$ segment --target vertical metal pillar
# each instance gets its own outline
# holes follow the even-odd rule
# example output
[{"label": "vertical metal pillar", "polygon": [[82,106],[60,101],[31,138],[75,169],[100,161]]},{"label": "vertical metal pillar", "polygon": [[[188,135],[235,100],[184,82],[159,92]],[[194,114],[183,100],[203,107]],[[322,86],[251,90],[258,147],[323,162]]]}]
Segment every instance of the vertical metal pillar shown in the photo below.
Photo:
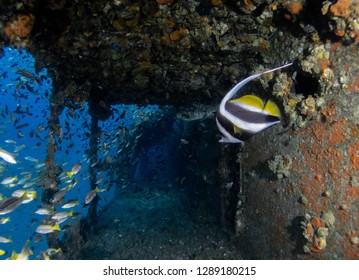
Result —
[{"label": "vertical metal pillar", "polygon": [[[55,138],[60,135],[61,129],[59,123],[59,116],[63,110],[63,102],[59,102],[59,98],[61,98],[63,94],[57,94],[53,93],[50,98],[50,115],[48,121],[49,130],[48,134],[47,153],[45,161],[45,169],[41,172],[40,176],[40,180],[39,187],[43,188],[42,198],[42,202],[47,205],[51,204],[50,200],[54,194],[57,190],[57,186],[60,184],[60,180],[58,178],[61,172],[61,167],[55,165],[55,154],[57,150],[57,146]],[[59,248],[59,232],[55,232],[46,236],[49,248]]]},{"label": "vertical metal pillar", "polygon": [[[91,128],[90,126],[91,131],[89,155],[90,163],[89,167],[90,181],[90,189],[93,190],[97,187],[96,180],[97,182],[97,168],[96,166],[98,159],[97,153],[98,149],[98,134],[99,130],[98,123],[98,118],[96,114],[90,108],[91,120]],[[97,214],[98,196],[96,196],[91,202],[88,214],[89,216],[90,222],[92,226],[95,226],[97,222]]]}]

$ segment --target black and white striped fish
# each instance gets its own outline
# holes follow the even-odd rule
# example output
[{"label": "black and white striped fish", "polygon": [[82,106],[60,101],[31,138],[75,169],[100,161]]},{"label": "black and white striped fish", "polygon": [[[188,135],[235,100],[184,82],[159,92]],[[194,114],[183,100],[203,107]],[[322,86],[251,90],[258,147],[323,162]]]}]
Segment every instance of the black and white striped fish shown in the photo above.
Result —
[{"label": "black and white striped fish", "polygon": [[261,73],[255,74],[247,78],[240,82],[229,91],[221,101],[216,117],[216,122],[219,129],[223,136],[219,141],[223,143],[241,143],[257,133],[270,127],[280,122],[281,114],[279,109],[273,101],[269,100],[265,102],[259,97],[252,95],[245,95],[240,98],[232,100],[231,99],[244,85],[263,74],[269,73],[291,65],[294,63],[289,63],[284,65]]}]

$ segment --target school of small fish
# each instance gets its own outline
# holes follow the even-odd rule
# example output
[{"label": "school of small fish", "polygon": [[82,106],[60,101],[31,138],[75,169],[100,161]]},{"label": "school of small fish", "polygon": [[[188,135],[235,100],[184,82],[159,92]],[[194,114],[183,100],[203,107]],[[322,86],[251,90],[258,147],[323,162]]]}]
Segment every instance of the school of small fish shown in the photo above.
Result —
[{"label": "school of small fish", "polygon": [[[108,187],[101,188],[97,186],[93,191],[88,188],[88,194],[75,195],[79,190],[77,185],[82,176],[82,187],[88,185],[89,176],[83,176],[90,163],[93,167],[102,162],[101,156],[96,162],[88,158],[88,142],[91,135],[85,130],[89,130],[89,124],[79,111],[71,108],[66,108],[61,117],[61,123],[58,131],[52,132],[46,124],[49,112],[49,96],[51,92],[51,84],[43,71],[35,73],[34,69],[26,68],[32,61],[25,52],[4,48],[4,57],[0,57],[0,98],[4,101],[0,105],[0,257],[8,255],[8,259],[27,259],[33,255],[33,243],[42,241],[42,236],[56,231],[60,232],[69,225],[64,222],[77,217],[86,209],[84,209],[98,193],[107,191]],[[50,200],[46,203],[39,200],[42,192],[39,175],[45,168],[46,145],[51,139],[56,139],[56,150],[63,155],[59,160],[59,165],[62,171],[58,179],[60,184],[52,189],[54,193]],[[25,242],[19,254],[15,245],[14,234],[17,224],[16,220],[24,214],[32,219],[27,227],[31,226],[35,229],[29,232],[29,240]],[[49,259],[58,254],[62,254],[61,248],[51,248],[38,254],[37,258],[44,259]],[[98,171],[96,184],[108,184],[103,171]],[[12,57],[7,57],[6,52],[18,53],[21,57],[21,63]],[[14,243],[12,251],[2,248],[5,244],[7,249]],[[101,143],[101,149],[108,147],[108,143]],[[74,164],[70,165],[67,160],[75,161],[79,160]],[[33,215],[27,211],[35,208]],[[107,162],[111,156],[106,154]],[[85,110],[82,106],[79,110]],[[86,169],[82,172],[84,165]],[[74,209],[78,209],[77,213]]]},{"label": "school of small fish", "polygon": [[[81,158],[80,150],[74,154],[80,159],[68,169],[68,162],[62,162],[62,171],[58,178],[61,183],[57,187],[53,188],[54,192],[48,203],[44,203],[34,211],[36,227],[30,241],[35,243],[41,241],[43,235],[65,231],[68,226],[65,222],[79,216],[96,197],[101,197],[101,193],[107,192],[112,186],[112,182],[106,177],[119,178],[121,174],[118,169],[118,165],[112,159],[120,154],[125,155],[127,167],[134,165],[138,162],[138,158],[134,157],[134,149],[141,140],[142,134],[136,132],[144,121],[148,121],[147,116],[142,113],[140,109],[134,107],[133,118],[138,120],[132,124],[131,129],[122,124],[115,130],[111,127],[102,126],[102,131],[96,136],[98,140],[98,157],[93,161],[86,148]],[[20,156],[13,152],[19,141],[7,139],[4,143],[3,154],[7,161],[2,157],[0,164],[3,168],[0,178],[0,215],[5,216],[0,218],[0,224],[7,224],[12,222],[10,215],[22,209],[25,205],[41,196],[36,193],[42,189],[35,189],[40,179],[38,175],[45,168],[40,159],[29,155]],[[63,129],[63,135],[58,135],[58,150],[62,152],[67,139],[72,139],[74,131],[80,135],[79,128],[71,130],[73,118],[76,123],[76,116],[80,115],[69,109],[65,113],[65,123],[70,127]],[[77,198],[75,193],[78,188],[79,180],[88,182],[90,178],[83,169],[84,166],[96,170],[95,188],[88,191],[86,195]],[[33,253],[27,242],[18,254],[15,249],[9,259],[28,259]],[[36,258],[47,259],[58,258],[62,252],[60,247],[47,252],[41,251]],[[11,169],[17,166],[21,169],[11,176],[1,176]],[[10,240],[10,236],[1,236],[0,241],[0,249],[3,242]],[[12,191],[11,196],[2,195],[1,188]],[[119,122],[123,112],[118,116],[114,116],[112,120]],[[22,169],[25,163],[31,167],[32,171]],[[65,154],[73,150],[69,145],[65,150]],[[89,136],[85,134],[83,141],[88,141]],[[5,255],[6,251],[1,248],[0,254]],[[114,133],[104,133],[108,130],[116,131]],[[27,134],[23,133],[23,139],[27,139]],[[122,179],[124,188],[127,180]],[[185,178],[177,179],[182,182]],[[23,153],[28,148],[24,148]]]},{"label": "school of small fish", "polygon": [[[86,213],[87,208],[95,199],[105,201],[106,195],[113,185],[113,180],[120,180],[124,189],[126,186],[125,169],[138,164],[139,159],[134,150],[142,138],[141,128],[146,122],[150,122],[158,107],[149,105],[147,109],[134,105],[112,107],[113,114],[108,122],[99,123],[100,129],[96,135],[90,134],[90,121],[83,116],[88,116],[87,104],[81,104],[79,109],[65,108],[60,118],[59,128],[55,131],[50,131],[46,123],[49,112],[48,93],[41,95],[36,91],[45,82],[45,77],[30,70],[17,67],[11,69],[12,73],[4,71],[0,68],[0,77],[6,80],[10,75],[15,75],[14,81],[5,85],[0,84],[0,97],[12,97],[16,104],[4,103],[0,104],[0,256],[10,259],[28,259],[32,257],[43,259],[49,259],[58,258],[62,253],[61,248],[49,248],[45,251],[41,251],[37,256],[33,256],[34,243],[44,241],[43,235],[66,231],[71,224],[67,222]],[[40,174],[45,168],[46,146],[50,140],[55,143],[58,163],[62,170],[57,179],[60,183],[55,186],[49,186],[54,193],[47,202],[40,201],[42,194]],[[21,248],[16,248],[14,238],[13,229],[9,231],[1,230],[6,226],[11,227],[24,212],[33,219],[29,222],[33,229],[29,234],[29,238]],[[97,156],[90,155],[89,140],[94,136],[97,140]],[[124,161],[123,168],[119,169],[115,160],[120,155]],[[15,246],[10,250],[5,249],[5,246]],[[91,179],[93,190],[88,186]],[[33,209],[31,214],[28,209]],[[160,109],[158,115],[162,114]]]}]

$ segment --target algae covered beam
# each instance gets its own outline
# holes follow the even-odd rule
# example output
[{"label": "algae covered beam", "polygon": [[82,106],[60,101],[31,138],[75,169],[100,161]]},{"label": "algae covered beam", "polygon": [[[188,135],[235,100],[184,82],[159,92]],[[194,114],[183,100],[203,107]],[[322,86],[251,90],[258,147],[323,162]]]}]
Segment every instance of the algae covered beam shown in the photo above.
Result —
[{"label": "algae covered beam", "polygon": [[54,137],[61,135],[61,129],[59,123],[59,116],[63,110],[63,106],[58,104],[63,104],[63,102],[59,102],[59,97],[57,93],[53,93],[50,98],[50,115],[48,121],[49,132],[48,133],[48,140],[46,152],[47,152],[45,162],[45,168],[40,175],[40,187],[45,191],[42,198],[43,202],[48,202],[51,198],[53,194],[60,182],[58,177],[63,169],[55,164],[55,154],[57,150],[57,145]]},{"label": "algae covered beam", "polygon": [[[42,202],[46,205],[51,204],[55,204],[54,200],[53,202],[54,195],[57,191],[57,188],[60,183],[59,176],[62,170],[63,169],[55,164],[55,154],[57,150],[57,145],[55,139],[55,137],[60,135],[61,129],[59,123],[59,117],[63,109],[63,102],[58,102],[62,100],[62,94],[53,93],[50,98],[50,115],[48,121],[49,130],[48,135],[48,140],[46,152],[47,152],[45,162],[45,169],[41,172],[40,177],[40,181],[39,186],[43,189]],[[53,247],[56,248],[59,246],[59,233],[57,230],[46,236],[49,248]]]}]

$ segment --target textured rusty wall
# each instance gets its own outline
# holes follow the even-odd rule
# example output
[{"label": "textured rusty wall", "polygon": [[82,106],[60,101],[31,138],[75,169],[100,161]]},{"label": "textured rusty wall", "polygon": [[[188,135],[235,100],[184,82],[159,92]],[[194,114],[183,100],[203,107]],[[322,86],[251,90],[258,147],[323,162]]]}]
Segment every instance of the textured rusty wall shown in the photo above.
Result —
[{"label": "textured rusty wall", "polygon": [[224,90],[252,71],[257,71],[261,68],[269,68],[293,60],[314,44],[328,40],[344,42],[348,45],[358,41],[358,2],[350,0],[330,1],[310,0],[275,0],[262,1],[258,0],[222,1],[199,0],[187,1],[100,0],[94,1],[63,1],[5,0],[0,8],[0,44],[26,48],[36,56],[39,67],[47,67],[53,76],[55,89],[64,93],[65,97],[74,102],[85,100],[91,95],[103,104],[118,103],[148,103],[184,104],[191,102],[211,103],[220,99]]},{"label": "textured rusty wall", "polygon": [[[244,234],[244,240],[248,243],[249,257],[261,258],[358,259],[359,255],[359,148],[359,122],[358,113],[359,105],[358,82],[359,72],[358,65],[359,59],[357,54],[352,56],[357,50],[357,46],[344,46],[340,43],[330,46],[328,65],[334,74],[318,88],[317,98],[322,97],[324,102],[309,115],[302,115],[304,124],[294,129],[291,123],[289,131],[279,127],[256,136],[245,145],[243,165],[245,170],[243,182],[247,196],[246,211],[247,230]],[[326,69],[322,69],[317,77],[321,79]],[[296,109],[302,110],[302,106],[297,104]]]}]

